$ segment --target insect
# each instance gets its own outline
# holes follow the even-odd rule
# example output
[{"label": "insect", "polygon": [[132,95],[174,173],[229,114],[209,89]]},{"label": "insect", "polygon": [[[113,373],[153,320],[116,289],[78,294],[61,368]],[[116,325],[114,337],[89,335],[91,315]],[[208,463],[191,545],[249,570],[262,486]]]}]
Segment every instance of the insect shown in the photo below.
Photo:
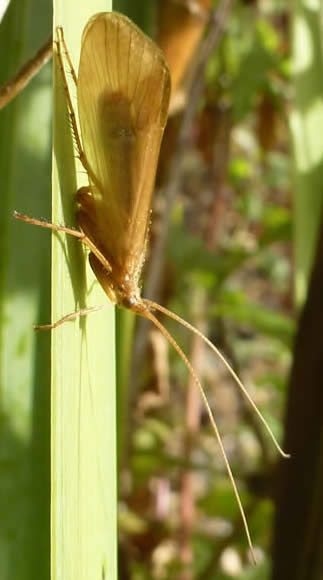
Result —
[{"label": "insect", "polygon": [[[88,176],[88,186],[80,188],[76,194],[78,230],[34,219],[16,212],[15,217],[24,221],[57,231],[62,231],[77,238],[90,250],[89,261],[97,279],[112,302],[150,320],[161,332],[181,357],[199,389],[217,439],[242,517],[251,552],[253,552],[249,529],[239,495],[214,417],[199,379],[183,351],[156,316],[156,311],[165,314],[199,336],[221,359],[265,426],[281,454],[285,456],[269,427],[238,377],[216,347],[194,327],[171,311],[152,301],[141,297],[139,283],[147,247],[151,202],[160,145],[167,118],[170,90],[170,74],[165,60],[159,48],[125,16],[114,12],[95,14],[83,30],[78,78],[74,70],[65,42],[62,28],[57,29],[57,56],[67,100],[72,129],[79,158]],[[79,130],[69,89],[62,55],[64,51],[77,91]],[[53,329],[68,320],[104,307],[100,306],[69,314],[54,324],[36,328]]]}]

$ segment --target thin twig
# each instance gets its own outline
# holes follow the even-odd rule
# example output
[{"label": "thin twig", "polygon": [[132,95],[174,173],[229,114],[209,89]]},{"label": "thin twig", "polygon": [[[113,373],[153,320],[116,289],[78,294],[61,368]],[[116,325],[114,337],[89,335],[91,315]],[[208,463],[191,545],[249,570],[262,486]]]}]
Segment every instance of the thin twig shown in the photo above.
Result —
[{"label": "thin twig", "polygon": [[52,56],[53,49],[52,48],[52,36],[41,47],[33,57],[24,64],[14,76],[14,77],[0,87],[0,110],[10,103],[25,87],[30,81],[49,60]]}]

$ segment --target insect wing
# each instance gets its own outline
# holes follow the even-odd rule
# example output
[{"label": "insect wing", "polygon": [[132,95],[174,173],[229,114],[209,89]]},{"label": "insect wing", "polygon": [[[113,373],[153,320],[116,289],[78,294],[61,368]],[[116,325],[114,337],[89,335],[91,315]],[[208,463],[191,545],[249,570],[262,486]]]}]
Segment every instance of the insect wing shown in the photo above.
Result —
[{"label": "insect wing", "polygon": [[90,169],[89,176],[92,189],[90,198],[80,212],[79,219],[81,227],[109,261],[112,267],[114,280],[121,285],[129,279],[137,286],[143,262],[148,231],[151,200],[161,140],[167,117],[170,89],[170,76],[164,57],[156,45],[129,20],[125,16],[115,13],[100,13],[91,18],[83,32],[78,81],[78,109],[84,152]]}]

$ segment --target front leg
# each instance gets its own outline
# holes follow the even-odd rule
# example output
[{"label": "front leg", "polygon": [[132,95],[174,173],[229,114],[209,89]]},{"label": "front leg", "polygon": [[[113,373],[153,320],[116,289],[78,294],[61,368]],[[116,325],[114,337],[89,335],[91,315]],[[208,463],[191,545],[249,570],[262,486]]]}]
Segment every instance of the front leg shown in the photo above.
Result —
[{"label": "front leg", "polygon": [[55,231],[61,231],[78,238],[79,239],[86,244],[85,239],[86,241],[86,235],[81,231],[63,226],[57,225],[45,220],[41,220],[33,218],[21,213],[14,210],[13,215],[15,218],[25,222]]},{"label": "front leg", "polygon": [[[60,231],[77,238],[94,254],[108,272],[112,270],[110,263],[91,239],[83,230],[82,223],[90,225],[90,221],[88,217],[90,214],[90,206],[93,201],[91,194],[90,196],[91,186],[79,188],[76,194],[77,201],[80,205],[80,208],[77,213],[77,220],[81,227],[79,230],[55,224],[49,221],[36,219],[21,213],[14,211],[13,215],[15,218],[25,222],[55,231]],[[86,228],[91,232],[91,228]]]},{"label": "front leg", "polygon": [[[15,211],[14,216],[15,218],[25,222],[55,231],[61,231],[77,238],[91,250],[90,257],[90,264],[101,285],[111,301],[115,302],[115,295],[112,290],[110,292],[111,283],[108,283],[109,273],[111,269],[110,265],[108,262],[95,247],[83,231],[62,226],[46,221],[33,218]],[[51,330],[56,328],[66,322],[93,312],[101,310],[108,306],[108,302],[106,304],[83,309],[70,313],[66,315],[56,322],[52,324],[38,325],[33,326],[35,330]],[[100,265],[101,270],[105,272],[104,282],[101,280],[102,276],[98,276],[97,273],[98,268],[92,265],[94,260]],[[88,192],[90,188],[82,188],[77,192],[77,196],[86,196],[91,197]],[[93,254],[94,251],[98,256]]]}]

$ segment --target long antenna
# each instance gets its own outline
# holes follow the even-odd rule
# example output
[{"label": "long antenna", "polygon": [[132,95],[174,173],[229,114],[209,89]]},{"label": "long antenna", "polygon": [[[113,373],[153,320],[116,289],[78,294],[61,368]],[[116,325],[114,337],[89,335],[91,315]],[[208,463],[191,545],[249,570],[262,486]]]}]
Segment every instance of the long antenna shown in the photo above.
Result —
[{"label": "long antenna", "polygon": [[[248,525],[245,513],[242,504],[238,489],[225,451],[217,425],[202,385],[195,371],[184,352],[167,330],[151,311],[145,311],[140,315],[146,318],[150,319],[152,323],[156,326],[167,340],[174,348],[182,359],[199,390],[217,440],[234,493],[240,512],[252,558],[256,565],[256,559]],[[152,305],[151,301],[145,300],[145,303],[149,302]]]},{"label": "long antenna", "polygon": [[216,346],[196,328],[187,322],[179,316],[166,308],[148,299],[143,299],[144,303],[149,307],[157,310],[163,313],[191,331],[202,339],[216,354],[225,366],[244,395],[266,429],[279,453],[285,458],[289,458],[291,456],[284,452],[277,440],[270,427],[240,379],[224,356]]}]

